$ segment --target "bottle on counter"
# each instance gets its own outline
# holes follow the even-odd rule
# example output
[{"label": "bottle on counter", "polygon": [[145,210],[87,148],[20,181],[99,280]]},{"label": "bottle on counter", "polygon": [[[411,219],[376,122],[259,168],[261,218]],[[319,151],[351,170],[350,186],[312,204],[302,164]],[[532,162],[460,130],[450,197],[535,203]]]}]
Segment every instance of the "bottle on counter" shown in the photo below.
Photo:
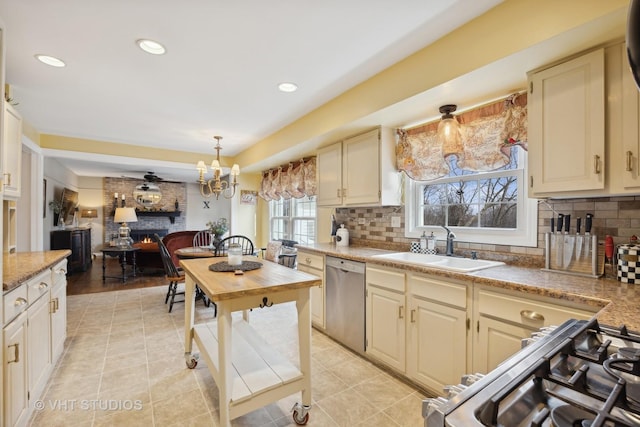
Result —
[{"label": "bottle on counter", "polygon": [[425,231],[423,231],[422,235],[420,238],[420,246],[421,250],[423,250],[427,249],[427,245],[428,245],[427,241],[427,237]]},{"label": "bottle on counter", "polygon": [[433,251],[435,250],[436,246],[436,238],[433,232],[434,231],[432,231],[428,239],[427,246],[428,250]]}]

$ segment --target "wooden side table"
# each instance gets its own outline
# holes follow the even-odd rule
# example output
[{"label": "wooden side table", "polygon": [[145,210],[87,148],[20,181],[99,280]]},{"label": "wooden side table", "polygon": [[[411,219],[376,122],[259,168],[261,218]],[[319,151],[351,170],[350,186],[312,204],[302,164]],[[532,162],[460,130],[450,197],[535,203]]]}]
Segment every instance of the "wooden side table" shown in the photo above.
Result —
[{"label": "wooden side table", "polygon": [[[142,249],[139,247],[132,247],[104,246],[100,249],[103,254],[102,272],[103,272],[102,276],[103,284],[107,278],[112,278],[121,279],[123,283],[128,279],[126,268],[127,255],[130,254],[132,262],[132,270],[131,277],[136,277],[136,252]],[[106,255],[113,256],[118,256],[121,269],[121,276],[106,276]]]}]

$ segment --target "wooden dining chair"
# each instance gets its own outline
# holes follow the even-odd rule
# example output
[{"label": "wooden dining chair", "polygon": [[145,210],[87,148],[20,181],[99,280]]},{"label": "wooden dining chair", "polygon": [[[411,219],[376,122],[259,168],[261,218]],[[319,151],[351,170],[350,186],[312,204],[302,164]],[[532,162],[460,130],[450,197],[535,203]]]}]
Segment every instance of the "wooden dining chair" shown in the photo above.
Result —
[{"label": "wooden dining chair", "polygon": [[178,292],[178,284],[185,282],[185,276],[184,272],[178,269],[175,265],[167,248],[158,234],[154,234],[154,239],[158,244],[163,265],[166,277],[169,282],[167,293],[165,299],[165,304],[169,303],[169,312],[171,312],[174,302],[184,302],[184,299],[180,301],[175,301],[176,295],[184,295],[185,291]]},{"label": "wooden dining chair", "polygon": [[213,246],[213,243],[211,238],[211,234],[209,230],[200,230],[195,234],[193,238],[193,242],[192,246],[197,247]]},{"label": "wooden dining chair", "polygon": [[215,253],[216,256],[226,256],[230,244],[236,243],[241,245],[243,255],[256,255],[254,248],[253,242],[247,237],[240,235],[233,235],[223,239],[217,243]]}]

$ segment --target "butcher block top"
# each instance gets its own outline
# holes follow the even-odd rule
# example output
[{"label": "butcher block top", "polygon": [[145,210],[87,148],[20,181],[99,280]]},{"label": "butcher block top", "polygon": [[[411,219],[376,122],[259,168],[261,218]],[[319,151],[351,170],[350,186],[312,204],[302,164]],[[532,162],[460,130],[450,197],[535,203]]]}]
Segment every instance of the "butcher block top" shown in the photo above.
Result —
[{"label": "butcher block top", "polygon": [[249,256],[245,256],[244,261],[260,262],[263,267],[250,271],[246,271],[241,275],[237,275],[233,272],[216,272],[209,270],[209,265],[227,260],[223,257],[181,260],[180,265],[184,270],[213,301],[220,301],[247,296],[262,295],[266,292],[275,291],[284,291],[321,285],[321,278],[313,275],[289,268],[276,263]]}]

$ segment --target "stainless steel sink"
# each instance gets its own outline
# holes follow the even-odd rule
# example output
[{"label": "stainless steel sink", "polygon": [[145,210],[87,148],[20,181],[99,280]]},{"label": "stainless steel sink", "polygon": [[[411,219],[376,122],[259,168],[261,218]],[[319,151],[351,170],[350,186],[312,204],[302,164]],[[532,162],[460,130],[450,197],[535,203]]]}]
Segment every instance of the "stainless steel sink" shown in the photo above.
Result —
[{"label": "stainless steel sink", "polygon": [[504,262],[485,260],[477,260],[466,258],[451,257],[440,255],[433,255],[405,252],[392,253],[372,256],[375,258],[382,258],[417,265],[459,272],[471,272],[497,266],[504,265]]}]

